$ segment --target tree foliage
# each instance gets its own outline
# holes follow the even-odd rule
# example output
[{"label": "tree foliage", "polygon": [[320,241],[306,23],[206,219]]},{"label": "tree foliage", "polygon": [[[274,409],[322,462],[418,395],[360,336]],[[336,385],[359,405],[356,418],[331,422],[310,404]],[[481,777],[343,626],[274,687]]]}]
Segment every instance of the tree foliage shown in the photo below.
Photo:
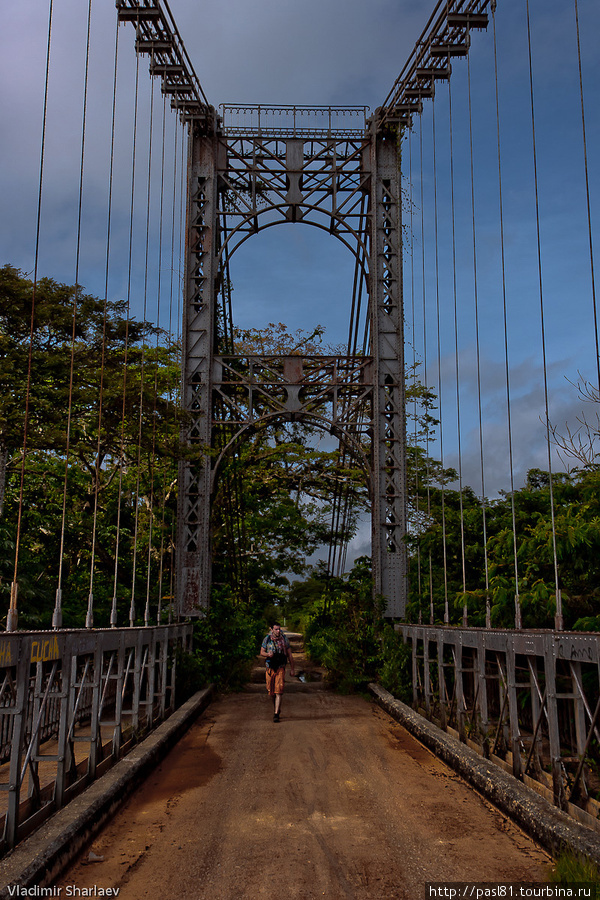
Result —
[{"label": "tree foliage", "polygon": [[[38,627],[49,625],[58,583],[63,590],[65,625],[83,625],[88,595],[93,588],[96,624],[107,624],[114,592],[119,600],[119,624],[126,624],[132,593],[138,596],[137,613],[143,615],[149,584],[152,589],[152,605],[157,606],[157,575],[172,558],[171,536],[180,424],[173,396],[179,377],[178,350],[162,331],[129,317],[123,301],[102,301],[77,288],[42,277],[35,285],[18,270],[8,265],[0,269],[0,344],[3,356],[0,398],[0,449],[2,460],[3,527],[5,534],[0,561],[0,594],[7,600],[14,569],[18,515],[21,508],[18,577],[21,626]],[[133,572],[133,546],[141,560],[150,559],[151,575],[140,566]]]}]

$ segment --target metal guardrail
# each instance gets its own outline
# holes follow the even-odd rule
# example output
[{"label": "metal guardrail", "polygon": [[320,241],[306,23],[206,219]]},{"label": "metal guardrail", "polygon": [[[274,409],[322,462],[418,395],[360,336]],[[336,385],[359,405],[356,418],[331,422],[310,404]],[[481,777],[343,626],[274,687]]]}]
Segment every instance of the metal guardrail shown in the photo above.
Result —
[{"label": "metal guardrail", "polygon": [[511,765],[513,775],[520,779],[532,778],[551,791],[556,805],[573,813],[583,810],[597,820],[600,815],[600,673],[600,634],[547,631],[511,631],[399,625],[397,629],[412,649],[413,706],[445,728],[454,727],[463,741],[474,741],[485,755]]},{"label": "metal guardrail", "polygon": [[192,625],[166,626],[86,631],[7,633],[0,637],[0,763],[0,791],[5,792],[3,829],[0,851],[8,850],[110,767],[131,744],[165,718],[175,708],[175,684],[177,648],[191,649]]},{"label": "metal guardrail", "polygon": [[224,135],[233,136],[262,136],[299,138],[322,137],[338,138],[348,136],[365,135],[369,106],[345,106],[341,107],[319,106],[300,106],[296,105],[278,106],[263,104],[220,104]]}]

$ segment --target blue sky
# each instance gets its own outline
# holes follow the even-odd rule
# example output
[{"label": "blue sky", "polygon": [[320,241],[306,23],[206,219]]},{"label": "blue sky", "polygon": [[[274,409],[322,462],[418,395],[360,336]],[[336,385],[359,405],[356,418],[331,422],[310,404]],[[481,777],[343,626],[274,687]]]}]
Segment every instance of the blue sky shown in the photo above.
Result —
[{"label": "blue sky", "polygon": [[[222,102],[381,105],[434,7],[430,0],[305,0],[301,5],[284,0],[171,0],[171,8],[206,95],[216,107]],[[544,302],[551,421],[574,423],[581,408],[572,380],[594,376],[595,356],[573,0],[530,0]],[[509,350],[516,485],[531,466],[546,467],[540,316],[525,0],[498,0],[497,15]],[[415,329],[417,357],[423,358],[423,299],[420,215],[425,219],[427,379],[442,395],[444,463],[458,466],[448,103],[448,86],[439,84],[435,104],[438,236],[438,281],[435,277],[432,108],[429,101],[412,135],[412,242],[409,235],[410,209],[406,210],[407,242],[415,245],[415,278],[407,261],[405,291],[408,338]],[[353,269],[352,255],[332,237],[305,226],[271,228],[246,243],[232,259],[235,321],[247,327],[283,320],[292,329],[324,324],[332,344],[346,339]],[[499,229],[498,178],[492,28],[474,34],[470,59],[473,126],[477,269],[486,492],[509,487]],[[5,212],[0,221],[1,259],[31,273],[33,267],[48,8],[47,0],[9,1],[3,13],[4,51],[0,60],[1,192]],[[50,75],[39,272],[71,284],[75,279],[75,251],[87,4],[80,0],[55,0]],[[453,65],[452,85],[462,462],[463,481],[481,489],[475,343],[467,64],[459,59]],[[80,282],[93,293],[103,294],[106,256],[106,216],[115,12],[112,0],[93,0],[88,113],[84,174]],[[128,282],[131,129],[135,67],[132,26],[121,27],[109,295],[125,296]],[[160,200],[157,180],[162,104],[155,86],[150,278],[144,291],[146,138],[139,137],[131,289],[133,307],[140,313],[145,292],[149,318],[158,315],[158,223]],[[600,126],[597,70],[600,6],[596,0],[579,0],[592,216],[598,245]],[[166,227],[160,268],[163,323],[177,273],[181,235]],[[150,83],[146,59],[140,64],[139,134],[148,135]],[[166,163],[175,155],[175,119],[166,116]],[[423,130],[423,211],[420,205],[419,132]],[[437,361],[436,295],[440,294],[440,376]],[[403,148],[407,196],[409,148]],[[175,181],[175,209],[180,210],[180,182]],[[172,207],[165,204],[162,217],[170,222]]]}]

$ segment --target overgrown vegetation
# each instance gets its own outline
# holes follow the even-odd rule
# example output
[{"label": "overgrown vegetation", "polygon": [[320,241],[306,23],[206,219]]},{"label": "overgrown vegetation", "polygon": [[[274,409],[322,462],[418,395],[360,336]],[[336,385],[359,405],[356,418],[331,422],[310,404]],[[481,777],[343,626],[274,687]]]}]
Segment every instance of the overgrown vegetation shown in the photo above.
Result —
[{"label": "overgrown vegetation", "polygon": [[[79,289],[43,278],[37,284],[33,321],[31,280],[9,265],[0,269],[0,351],[3,359],[0,398],[0,601],[6,611],[14,571],[19,517],[19,625],[26,628],[50,627],[57,588],[62,591],[63,625],[82,625],[90,593],[94,597],[94,625],[108,625],[111,609],[116,604],[117,624],[169,621],[175,579],[174,558],[178,459],[191,452],[178,442],[182,421],[177,401],[180,350],[163,331],[131,319],[123,302],[103,302]],[[270,619],[284,614],[290,627],[304,630],[310,655],[328,669],[330,682],[342,690],[362,690],[373,678],[406,700],[410,674],[404,644],[382,618],[382,604],[372,598],[369,561],[362,557],[342,579],[328,576],[325,565],[307,566],[307,558],[332,540],[333,496],[342,484],[347,512],[341,542],[351,538],[369,505],[363,471],[328,442],[317,443],[313,427],[274,418],[271,428],[255,431],[222,460],[213,509],[213,598],[210,613],[196,624],[195,655],[182,666],[181,675],[192,685],[209,679],[228,689],[242,684]],[[483,502],[469,487],[455,490],[456,474],[424,451],[435,425],[435,396],[412,372],[407,374],[409,535],[409,620],[443,622],[446,605],[452,625],[460,623],[466,605],[470,625],[485,625],[486,600],[490,603],[492,626],[510,627],[514,621],[516,535],[519,593],[525,627],[552,627],[555,613],[554,542],[567,628],[600,630],[600,468],[595,450],[577,444],[580,468],[553,476],[553,511],[548,473],[534,468],[521,489]],[[337,353],[339,349],[323,345],[323,328],[292,334],[280,323],[263,329],[234,332],[234,350],[241,360],[252,355],[286,356]],[[585,430],[589,442],[597,439],[597,427]],[[484,549],[488,565],[488,588],[485,583]],[[560,447],[575,446],[573,434]]]},{"label": "overgrown vegetation", "polygon": [[211,607],[205,618],[196,622],[194,629],[193,652],[189,654],[180,654],[177,671],[178,677],[177,693],[180,700],[185,699],[208,683],[212,683],[221,691],[240,689],[248,681],[251,667],[267,627],[264,618],[254,611],[235,603],[227,592],[214,592]]},{"label": "overgrown vegetation", "polygon": [[554,861],[550,874],[549,880],[551,883],[564,884],[589,884],[600,885],[600,871],[594,863],[587,858],[569,851],[563,851]]},{"label": "overgrown vegetation", "polygon": [[327,669],[328,682],[342,692],[364,691],[369,682],[377,681],[401,699],[408,699],[410,682],[407,678],[410,654],[400,637],[383,617],[385,602],[380,598],[373,598],[370,558],[359,557],[346,577],[333,579],[328,576],[324,565],[317,566],[306,581],[292,583],[286,608],[287,620],[304,631],[307,652],[311,659]]}]

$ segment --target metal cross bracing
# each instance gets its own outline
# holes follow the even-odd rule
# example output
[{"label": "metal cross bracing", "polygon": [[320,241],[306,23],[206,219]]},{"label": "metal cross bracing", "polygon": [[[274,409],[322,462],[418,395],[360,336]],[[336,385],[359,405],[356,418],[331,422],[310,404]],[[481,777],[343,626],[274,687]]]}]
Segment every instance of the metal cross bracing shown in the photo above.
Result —
[{"label": "metal cross bracing", "polygon": [[265,104],[220,104],[223,134],[235,136],[262,136],[263,132],[270,136],[289,137],[354,138],[366,132],[369,108],[353,106],[324,107],[295,105],[289,106],[276,106]]},{"label": "metal cross bracing", "polygon": [[[332,432],[363,469],[371,497],[374,591],[386,596],[388,616],[403,617],[406,603],[406,477],[403,316],[402,138],[436,93],[436,84],[451,79],[451,60],[468,55],[473,30],[485,29],[495,0],[440,0],[389,95],[371,117],[367,107],[251,104],[223,104],[219,116],[205,96],[165,0],[117,0],[118,21],[134,26],[136,54],[149,57],[151,77],[160,78],[161,90],[188,129],[187,230],[184,288],[182,402],[188,418],[183,436],[192,452],[180,463],[179,480],[177,591],[180,614],[201,615],[209,604],[211,571],[211,503],[223,459],[247,436],[273,422],[300,421]],[[594,636],[402,626],[413,648],[413,703],[467,740],[480,736],[485,753],[508,760],[517,778],[547,771],[556,803],[586,802],[594,786],[594,737],[600,741],[598,643]],[[31,812],[35,821],[50,807],[40,773],[47,764],[56,767],[53,804],[58,804],[118,752],[124,728],[147,722],[170,705],[174,685],[167,640],[186,643],[191,629],[175,626],[166,637],[161,628],[57,635],[58,654],[36,658],[35,635],[11,636],[10,660],[2,656],[0,732],[4,754],[11,745],[5,842],[12,846]],[[260,230],[289,222],[310,224],[338,238],[355,257],[358,284],[367,298],[363,346],[351,341],[346,356],[236,356],[232,342],[228,263],[237,249]],[[75,749],[80,742],[89,746],[83,777]],[[56,733],[58,753],[41,753],[41,743]],[[89,716],[92,727],[87,735],[76,724]],[[26,811],[20,806],[27,776]]]},{"label": "metal cross bracing", "polygon": [[552,796],[555,803],[588,825],[596,826],[600,805],[595,799],[598,789],[598,747],[600,743],[600,636],[592,634],[526,631],[522,633],[498,630],[423,627],[403,625],[397,626],[412,649],[413,701],[414,707],[446,729],[453,729],[461,740],[469,743],[487,757],[506,767],[519,779]]},{"label": "metal cross bracing", "polygon": [[175,709],[175,668],[178,648],[191,648],[191,628],[188,624],[159,627],[81,631],[39,632],[5,635],[0,642],[0,815],[2,822],[1,852],[11,848],[121,757],[132,744]]},{"label": "metal cross bracing", "polygon": [[[205,134],[202,129],[191,128],[188,209],[189,232],[185,300],[183,400],[192,417],[187,439],[201,448],[215,447],[214,410],[217,399],[223,401],[220,409],[234,409],[241,390],[249,397],[257,392],[256,367],[245,368],[241,359],[233,385],[222,378],[224,364],[229,374],[237,368],[229,353],[225,364],[218,349],[218,295],[225,268],[234,251],[250,236],[277,223],[304,222],[328,230],[353,251],[369,296],[369,350],[371,379],[360,405],[372,404],[365,417],[372,424],[369,485],[371,494],[375,590],[386,597],[389,615],[403,615],[405,599],[405,569],[404,406],[400,238],[401,222],[400,181],[396,139],[392,136],[363,131],[353,139],[341,135],[280,138],[280,128],[272,135],[261,125],[261,135]],[[207,452],[196,465],[182,464],[180,488],[180,609],[191,615],[208,606],[210,586],[210,501],[215,468]],[[347,363],[341,357],[332,368],[326,359],[283,363],[284,394],[277,413],[257,416],[253,406],[245,413],[252,428],[265,425],[275,417],[314,420],[317,397],[307,406],[298,392],[310,393],[303,369],[308,377],[312,367],[335,378],[320,384],[318,402],[323,405],[339,392],[339,374]],[[273,385],[267,373],[259,393],[281,395],[283,383]],[[341,428],[336,409],[325,421],[330,429]],[[346,401],[346,416],[352,417],[359,409]],[[354,423],[345,429],[351,435]]]},{"label": "metal cross bracing", "polygon": [[[434,80],[450,75],[449,58],[468,51],[470,29],[487,26],[486,0],[438,4],[413,54],[384,104],[370,120],[366,108],[222,104],[220,117],[209,107],[190,66],[165,3],[136,3],[118,3],[119,18],[137,27],[136,51],[150,56],[150,75],[161,75],[163,91],[171,95],[189,125],[187,237],[184,296],[182,404],[191,417],[184,440],[199,449],[197,461],[180,463],[179,489],[177,590],[180,613],[196,616],[209,606],[211,571],[211,503],[219,467],[214,462],[249,429],[280,419],[314,420],[314,401],[310,412],[299,393],[308,394],[303,374],[293,374],[293,361],[283,362],[283,380],[261,383],[260,394],[273,396],[270,412],[258,415],[252,400],[259,386],[253,381],[258,367],[232,359],[230,309],[226,295],[230,258],[251,235],[278,223],[305,222],[332,233],[354,253],[359,277],[368,297],[367,323],[370,388],[360,403],[360,418],[370,424],[364,434],[369,440],[367,477],[372,507],[372,551],[375,593],[385,596],[388,616],[403,617],[406,603],[406,477],[402,268],[402,204],[398,127],[412,124],[412,115],[422,111],[422,96],[433,96]],[[357,426],[348,422],[342,438],[345,453],[354,450],[350,436]],[[321,387],[322,402],[335,393],[335,380]],[[341,430],[334,411],[328,428]],[[350,403],[345,414],[351,416],[357,408]],[[241,395],[246,396],[244,413],[239,406]]]}]

